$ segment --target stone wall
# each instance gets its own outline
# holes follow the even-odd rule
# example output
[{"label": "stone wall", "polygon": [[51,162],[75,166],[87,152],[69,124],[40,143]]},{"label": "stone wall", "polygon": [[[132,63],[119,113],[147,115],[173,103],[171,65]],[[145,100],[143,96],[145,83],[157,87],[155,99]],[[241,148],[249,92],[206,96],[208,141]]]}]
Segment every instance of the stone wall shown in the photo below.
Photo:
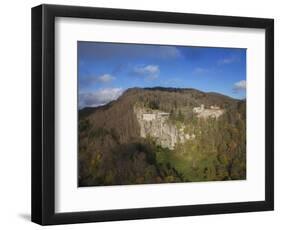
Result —
[{"label": "stone wall", "polygon": [[204,105],[199,106],[201,107],[197,107],[193,108],[193,112],[198,115],[197,116],[197,117],[206,119],[207,118],[211,117],[212,118],[216,118],[216,119],[220,117],[224,112],[224,110],[217,106],[209,106],[211,107],[207,109]]},{"label": "stone wall", "polygon": [[145,113],[143,114],[142,115],[142,119],[146,121],[151,121],[156,119],[156,114]]}]

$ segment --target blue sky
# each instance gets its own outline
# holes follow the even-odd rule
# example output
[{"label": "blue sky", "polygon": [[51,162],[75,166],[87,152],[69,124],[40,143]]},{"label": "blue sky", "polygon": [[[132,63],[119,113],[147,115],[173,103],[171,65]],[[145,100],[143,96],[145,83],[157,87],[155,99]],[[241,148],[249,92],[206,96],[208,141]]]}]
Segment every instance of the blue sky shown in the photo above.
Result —
[{"label": "blue sky", "polygon": [[164,87],[193,88],[207,92],[216,92],[224,94],[234,98],[243,99],[246,95],[246,49],[199,47],[155,45],[134,44],[91,42],[78,41],[78,72],[79,94],[79,108],[88,107],[93,107],[105,104],[119,97],[126,89],[134,87],[153,87],[160,86]]}]

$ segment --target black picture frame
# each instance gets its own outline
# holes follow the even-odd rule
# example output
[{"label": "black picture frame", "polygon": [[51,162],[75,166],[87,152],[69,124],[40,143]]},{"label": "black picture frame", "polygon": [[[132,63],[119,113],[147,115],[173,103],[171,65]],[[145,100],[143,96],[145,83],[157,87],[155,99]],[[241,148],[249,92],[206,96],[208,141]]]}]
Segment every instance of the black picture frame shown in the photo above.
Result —
[{"label": "black picture frame", "polygon": [[[274,19],[238,17],[162,12],[102,8],[50,5],[41,5],[32,8],[32,212],[32,221],[42,225],[64,224],[90,222],[125,220],[136,219],[202,215],[273,210],[274,206]],[[164,23],[222,26],[248,28],[258,28],[265,29],[265,80],[266,100],[265,154],[265,201],[211,204],[148,208],[126,209],[116,210],[61,213],[55,213],[55,107],[55,48],[54,44],[55,30],[55,17],[121,20],[130,21]]]}]

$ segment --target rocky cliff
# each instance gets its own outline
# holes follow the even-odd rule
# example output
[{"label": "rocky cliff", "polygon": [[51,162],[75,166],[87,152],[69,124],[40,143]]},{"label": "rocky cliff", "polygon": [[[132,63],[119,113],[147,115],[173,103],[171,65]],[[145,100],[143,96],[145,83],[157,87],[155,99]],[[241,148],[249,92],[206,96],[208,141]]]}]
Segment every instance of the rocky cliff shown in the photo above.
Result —
[{"label": "rocky cliff", "polygon": [[134,107],[134,111],[136,115],[140,128],[140,136],[143,138],[151,137],[155,139],[157,144],[161,145],[162,147],[167,148],[173,150],[177,143],[183,143],[188,140],[196,138],[194,134],[185,133],[185,125],[181,124],[177,126],[171,122],[169,120],[170,113],[158,110],[148,109],[149,108]]}]

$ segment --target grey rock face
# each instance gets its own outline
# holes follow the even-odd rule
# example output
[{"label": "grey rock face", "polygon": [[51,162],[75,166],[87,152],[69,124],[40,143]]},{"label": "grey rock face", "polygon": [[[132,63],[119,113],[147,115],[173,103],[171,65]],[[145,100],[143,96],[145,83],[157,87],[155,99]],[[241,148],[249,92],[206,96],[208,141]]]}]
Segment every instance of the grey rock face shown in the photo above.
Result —
[{"label": "grey rock face", "polygon": [[194,134],[186,134],[184,131],[185,127],[183,123],[179,128],[170,122],[169,121],[169,113],[164,112],[159,110],[155,110],[138,107],[135,107],[134,109],[140,128],[140,133],[141,137],[145,138],[149,136],[155,138],[157,143],[163,147],[171,149],[172,151],[177,143],[183,143],[188,140],[196,138]]}]

